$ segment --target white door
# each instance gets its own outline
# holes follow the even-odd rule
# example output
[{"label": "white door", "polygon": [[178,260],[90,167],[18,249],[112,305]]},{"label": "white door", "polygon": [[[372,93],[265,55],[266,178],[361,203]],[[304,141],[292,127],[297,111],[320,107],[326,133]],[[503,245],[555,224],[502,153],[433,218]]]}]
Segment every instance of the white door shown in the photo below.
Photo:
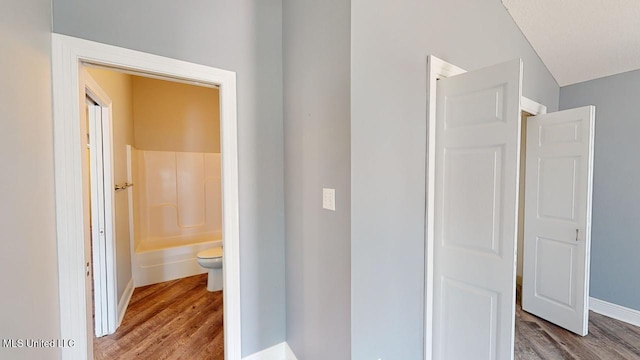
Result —
[{"label": "white door", "polygon": [[[83,193],[91,196],[83,196],[84,204],[85,249],[87,282],[86,286],[87,308],[94,308],[93,314],[88,312],[87,327],[93,326],[93,332],[97,337],[113,333],[118,325],[115,258],[115,222],[113,169],[111,115],[111,101],[105,92],[85,70],[80,71],[81,99],[82,103],[81,116],[82,146],[87,155],[83,161]],[[88,338],[90,345],[93,339]]]},{"label": "white door", "polygon": [[586,335],[588,331],[588,294],[592,180],[595,106],[579,108],[527,118],[525,213],[524,261],[523,278],[523,309],[580,335]]},{"label": "white door", "polygon": [[[91,202],[89,196],[83,196],[82,203],[84,221],[83,222],[84,256],[83,260],[84,270],[85,289],[86,293],[85,300],[85,305],[87,309],[92,309],[93,305],[93,295],[96,293],[93,291],[92,264],[92,247],[91,249],[92,226],[90,222],[90,216]],[[89,106],[94,104],[86,96],[83,91],[80,101],[81,106],[80,111],[81,117],[80,126],[82,157],[82,190],[83,194],[89,194],[91,190],[90,178],[91,180],[90,170],[91,154],[89,148],[90,141],[89,130],[89,114],[90,110]],[[88,353],[93,354],[93,335],[95,332],[96,326],[94,319],[94,312],[86,311],[86,329]]]},{"label": "white door", "polygon": [[106,227],[105,194],[107,190],[104,186],[104,175],[102,129],[102,107],[94,104],[88,99],[87,109],[89,133],[90,178],[91,228],[92,259],[93,269],[94,309],[95,335],[99,337],[108,334],[108,313],[107,302],[102,300],[107,297],[107,285],[105,275],[107,270],[106,259]]},{"label": "white door", "polygon": [[507,63],[438,80],[435,135],[434,288],[433,359],[456,360],[512,359],[514,354],[515,287],[515,249],[517,230],[518,189],[520,138],[520,108],[522,64],[519,59]]}]

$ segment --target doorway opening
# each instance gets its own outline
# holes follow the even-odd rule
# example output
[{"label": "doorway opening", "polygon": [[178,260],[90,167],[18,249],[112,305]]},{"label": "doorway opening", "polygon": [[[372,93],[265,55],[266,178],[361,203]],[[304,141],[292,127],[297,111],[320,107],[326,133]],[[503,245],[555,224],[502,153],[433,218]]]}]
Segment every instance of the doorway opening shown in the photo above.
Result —
[{"label": "doorway opening", "polygon": [[[212,270],[210,285],[206,286],[208,268],[200,266],[201,262],[222,266],[222,209],[219,90],[215,87],[198,86],[125,73],[113,69],[85,64],[81,70],[88,101],[85,111],[88,123],[97,125],[87,127],[89,159],[89,172],[91,210],[85,217],[90,219],[94,299],[93,303],[95,332],[94,357],[100,359],[140,356],[155,357],[157,353],[175,353],[193,347],[205,352],[199,354],[189,350],[189,354],[222,360],[224,345],[223,333],[222,270]],[[199,259],[203,252],[218,251],[220,256],[216,258]],[[102,106],[91,99],[92,93],[103,94]],[[169,343],[171,339],[182,345],[173,347]],[[149,335],[145,328],[158,329]],[[169,313],[179,313],[181,316],[165,316]],[[158,338],[166,339],[159,345]],[[100,291],[107,282],[106,291]]]},{"label": "doorway opening", "polygon": [[[84,230],[87,219],[88,192],[83,191],[83,158],[81,116],[84,110],[84,97],[79,96],[84,89],[79,85],[82,67],[87,64],[115,69],[123,73],[218,89],[220,96],[220,148],[225,157],[220,159],[222,194],[222,234],[224,238],[223,256],[224,340],[224,358],[229,359],[239,359],[241,347],[240,319],[238,178],[236,100],[235,73],[228,71],[107,45],[53,33],[53,46],[52,67],[54,95],[54,134],[56,181],[56,211],[58,252],[61,337],[75,340],[75,346],[61,349],[62,359],[80,359],[93,358],[93,334],[91,282],[89,257],[91,252],[85,241],[87,237]],[[129,180],[124,184],[113,184],[127,189],[121,192],[132,192]],[[127,248],[123,254],[131,254],[131,249]]]}]

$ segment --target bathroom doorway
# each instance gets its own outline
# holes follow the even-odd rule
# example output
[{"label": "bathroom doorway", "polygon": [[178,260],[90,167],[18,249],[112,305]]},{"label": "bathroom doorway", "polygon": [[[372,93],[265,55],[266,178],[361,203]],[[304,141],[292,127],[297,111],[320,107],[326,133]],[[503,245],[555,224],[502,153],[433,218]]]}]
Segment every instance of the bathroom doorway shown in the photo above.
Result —
[{"label": "bathroom doorway", "polygon": [[[142,77],[156,81],[165,80],[175,83],[195,85],[219,92],[219,150],[217,162],[204,153],[192,156],[173,154],[174,158],[186,158],[175,162],[188,167],[198,162],[198,156],[212,168],[218,168],[218,182],[223,188],[218,192],[220,201],[218,214],[225,220],[220,225],[219,233],[225,237],[223,275],[224,291],[220,296],[220,308],[224,297],[224,307],[220,318],[224,320],[223,358],[240,358],[240,304],[239,281],[237,145],[235,74],[227,71],[161,57],[60,35],[53,34],[53,60],[54,114],[58,241],[61,337],[76,339],[76,347],[62,349],[62,358],[93,358],[92,292],[90,264],[88,253],[90,248],[83,230],[85,222],[89,219],[86,202],[91,198],[82,188],[82,141],[81,117],[85,98],[81,96],[80,75],[84,66],[115,70],[122,75]],[[114,195],[131,194],[134,187],[135,151],[114,143],[113,153],[125,153],[126,180],[117,179],[109,190]],[[114,218],[113,242],[127,235],[135,240],[128,246],[116,246],[111,260],[114,264],[123,259],[131,259],[136,247],[135,228],[118,225],[121,219]],[[118,317],[122,314],[134,285],[132,268],[128,277],[125,270],[117,273]],[[116,218],[119,208],[129,209],[135,203],[131,195],[123,201],[113,200]],[[186,209],[185,219],[197,219],[199,215]],[[204,274],[204,285],[194,287],[206,291],[206,274]],[[164,225],[154,225],[152,230],[170,228]],[[172,171],[165,169],[159,172],[166,175]],[[161,219],[166,219],[164,212],[159,210]],[[206,269],[198,267],[197,272],[204,273]],[[195,224],[191,222],[186,228],[193,229]],[[184,178],[193,180],[192,175],[185,175]]]},{"label": "bathroom doorway", "polygon": [[[142,76],[86,64],[81,71],[87,94],[87,115],[89,140],[91,192],[90,220],[94,298],[94,354],[97,359],[127,357],[131,351],[141,356],[154,357],[156,344],[154,337],[173,337],[185,347],[189,347],[189,342],[199,341],[196,334],[215,351],[207,354],[211,358],[222,358],[223,332],[222,270],[212,269],[208,286],[197,286],[192,277],[205,281],[207,270],[195,260],[206,251],[218,252],[217,263],[221,268],[222,230],[222,207],[219,90],[215,87],[198,86]],[[202,319],[200,323],[190,323],[183,339],[176,335],[162,332],[185,327],[181,320]],[[158,327],[154,334],[140,339],[136,328]],[[101,106],[91,101],[92,93],[102,94]],[[172,287],[156,286],[157,291],[152,291],[147,287],[171,281]],[[167,312],[180,313],[186,317],[166,317]],[[193,298],[193,304],[188,304],[184,298],[187,293]],[[209,331],[200,331],[200,326],[207,324]],[[209,287],[214,294],[207,294],[204,289]],[[177,295],[173,288],[183,289]],[[146,312],[144,318],[135,314]],[[119,346],[111,346],[115,340]],[[130,304],[132,313],[127,313]],[[219,320],[210,323],[210,318]]]}]

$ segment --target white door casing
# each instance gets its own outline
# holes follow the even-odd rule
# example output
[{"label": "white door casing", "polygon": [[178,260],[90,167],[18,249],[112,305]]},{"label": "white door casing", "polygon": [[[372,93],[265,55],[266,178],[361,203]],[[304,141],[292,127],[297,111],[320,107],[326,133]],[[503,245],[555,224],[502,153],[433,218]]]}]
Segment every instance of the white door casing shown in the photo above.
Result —
[{"label": "white door casing", "polygon": [[580,335],[588,334],[588,312],[589,260],[591,225],[591,208],[595,107],[589,106],[527,118],[527,125],[524,261],[523,278],[523,309]]},{"label": "white door casing", "polygon": [[80,68],[84,62],[190,83],[219,87],[221,115],[220,119],[222,163],[224,258],[224,340],[225,360],[241,359],[240,269],[239,262],[239,217],[236,76],[234,72],[167,58],[54,33],[52,37],[52,62],[53,110],[57,244],[60,323],[60,338],[75,339],[75,346],[60,349],[62,359],[86,359],[92,357],[90,316],[91,312],[87,301],[86,258],[83,227],[86,196],[83,187],[81,132],[80,120],[84,102],[80,103]]},{"label": "white door casing", "polygon": [[520,108],[522,69],[521,59],[439,80],[436,95],[434,218],[433,314],[433,358],[445,360],[486,359],[513,359],[515,305],[515,240],[517,235],[518,179],[520,135]]}]

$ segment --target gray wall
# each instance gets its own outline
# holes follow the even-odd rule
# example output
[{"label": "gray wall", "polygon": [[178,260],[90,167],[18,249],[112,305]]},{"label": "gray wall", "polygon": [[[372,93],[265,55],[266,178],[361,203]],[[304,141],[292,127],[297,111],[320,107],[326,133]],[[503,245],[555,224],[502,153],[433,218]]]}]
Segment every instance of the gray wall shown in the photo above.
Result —
[{"label": "gray wall", "polygon": [[247,355],[285,340],[285,282],[283,153],[282,76],[282,8],[280,0],[193,0],[187,5],[181,2],[166,0],[110,1],[53,0],[54,32],[230,70],[237,72],[239,144],[241,282],[242,302],[242,354]]},{"label": "gray wall", "polygon": [[476,69],[519,57],[524,59],[524,95],[547,105],[550,110],[557,109],[559,87],[532,49],[499,0],[443,0],[421,1],[352,0],[352,85],[351,90],[352,232],[351,236],[352,270],[352,356],[353,360],[386,359],[423,359],[423,344],[425,197],[426,100],[426,57],[431,54],[469,70]]},{"label": "gray wall", "polygon": [[638,109],[638,100],[640,96],[640,71],[634,71],[564,87],[560,90],[560,108],[567,109],[587,105],[596,105],[593,202],[592,217],[591,273],[590,296],[640,311],[640,281],[638,277],[640,270],[639,256],[640,252],[640,163],[637,158],[640,153],[640,143],[637,138],[640,133],[640,113]]},{"label": "gray wall", "polygon": [[[309,0],[285,0],[283,34],[284,57],[285,161],[287,292],[287,341],[298,358],[307,360],[322,359],[350,359],[350,89],[350,2],[338,0],[317,1]],[[336,188],[336,212],[322,209],[322,187]]]},{"label": "gray wall", "polygon": [[[58,300],[53,171],[50,63],[51,39],[51,9],[49,0],[13,0],[3,1],[0,13],[0,36],[2,47],[0,54],[0,170],[0,240],[2,247],[0,254],[0,287],[2,294],[0,298],[0,339],[40,338],[45,339],[59,338]],[[0,359],[56,359],[60,357],[59,350],[50,348],[30,349],[8,349],[0,346]]]}]

